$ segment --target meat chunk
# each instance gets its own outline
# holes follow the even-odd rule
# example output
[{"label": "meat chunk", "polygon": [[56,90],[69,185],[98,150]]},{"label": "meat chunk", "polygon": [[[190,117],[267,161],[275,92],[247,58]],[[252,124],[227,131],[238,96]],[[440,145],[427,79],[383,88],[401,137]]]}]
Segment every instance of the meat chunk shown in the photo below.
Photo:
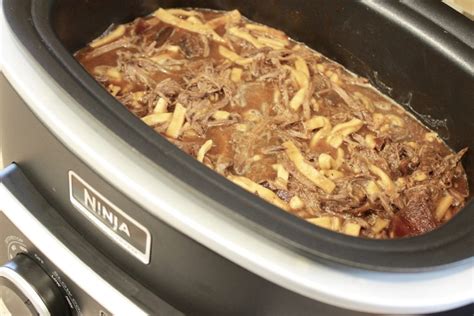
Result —
[{"label": "meat chunk", "polygon": [[433,208],[430,198],[429,192],[425,187],[410,194],[405,208],[398,212],[394,217],[391,224],[391,230],[396,237],[402,237],[423,234],[436,228],[436,223],[431,211]]},{"label": "meat chunk", "polygon": [[181,86],[174,80],[169,78],[162,81],[156,86],[156,90],[168,97],[174,97],[178,95],[181,90]]},{"label": "meat chunk", "polygon": [[208,42],[206,38],[198,35],[188,33],[184,33],[180,39],[178,45],[181,49],[185,56],[189,59],[197,57],[207,57],[209,54],[209,46]]},{"label": "meat chunk", "polygon": [[166,27],[159,30],[155,36],[156,47],[160,47],[163,46],[173,33],[174,31],[174,29],[170,27]]}]

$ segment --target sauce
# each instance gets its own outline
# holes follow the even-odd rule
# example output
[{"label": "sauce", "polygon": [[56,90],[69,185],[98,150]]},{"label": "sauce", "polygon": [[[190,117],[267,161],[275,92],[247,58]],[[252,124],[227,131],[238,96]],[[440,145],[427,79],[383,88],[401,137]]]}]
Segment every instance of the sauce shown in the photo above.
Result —
[{"label": "sauce", "polygon": [[204,10],[160,10],[152,15],[115,28],[77,53],[75,57],[101,84],[132,112],[184,151],[239,185],[283,209],[322,227],[350,235],[381,239],[418,235],[431,230],[448,220],[461,209],[468,194],[467,178],[460,161],[465,151],[453,153],[437,135],[424,126],[400,106],[370,86],[364,78],[357,77],[341,66],[302,44],[290,39],[281,31],[251,22],[235,11],[223,12]]}]

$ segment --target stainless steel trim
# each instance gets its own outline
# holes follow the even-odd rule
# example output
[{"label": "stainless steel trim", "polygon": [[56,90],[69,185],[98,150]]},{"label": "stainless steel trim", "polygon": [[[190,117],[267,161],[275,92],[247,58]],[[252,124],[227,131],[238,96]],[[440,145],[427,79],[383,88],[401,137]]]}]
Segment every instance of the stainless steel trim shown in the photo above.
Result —
[{"label": "stainless steel trim", "polygon": [[154,215],[191,238],[248,270],[285,288],[325,303],[351,309],[376,313],[428,313],[458,307],[474,301],[474,293],[472,289],[474,270],[474,260],[469,261],[463,265],[443,270],[410,274],[371,272],[325,265],[308,259],[270,240],[224,216],[220,210],[222,206],[210,199],[201,195],[194,189],[182,183],[118,138],[101,123],[87,112],[68,94],[62,89],[25,49],[7,26],[3,31],[2,50],[5,63],[3,67],[6,76],[37,116],[70,150],[110,183],[114,184],[124,194]]},{"label": "stainless steel trim", "polygon": [[0,277],[4,277],[14,284],[22,293],[24,295],[29,299],[36,311],[41,316],[49,316],[50,312],[44,302],[35,290],[31,284],[27,282],[24,278],[13,270],[3,266],[0,269]]}]

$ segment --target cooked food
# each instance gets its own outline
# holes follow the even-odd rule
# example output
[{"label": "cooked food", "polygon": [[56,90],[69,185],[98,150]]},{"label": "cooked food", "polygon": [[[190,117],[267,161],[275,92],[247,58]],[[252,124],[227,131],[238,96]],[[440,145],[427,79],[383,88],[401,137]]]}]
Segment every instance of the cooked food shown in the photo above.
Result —
[{"label": "cooked food", "polygon": [[159,9],[151,15],[123,25],[115,26],[75,54],[79,62],[118,100],[145,123],[187,153],[236,184],[269,202],[316,225],[348,235],[382,239],[419,235],[434,229],[451,218],[462,208],[468,193],[467,176],[460,162],[467,149],[454,154],[436,134],[424,126],[400,106],[373,88],[366,79],[359,77],[305,45],[292,40],[282,31],[247,20],[237,11],[224,12],[184,9]]}]

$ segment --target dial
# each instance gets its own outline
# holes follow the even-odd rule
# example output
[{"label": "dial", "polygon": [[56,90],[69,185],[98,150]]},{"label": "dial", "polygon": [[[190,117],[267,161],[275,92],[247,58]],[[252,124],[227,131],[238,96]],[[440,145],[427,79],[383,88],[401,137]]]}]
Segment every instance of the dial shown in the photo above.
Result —
[{"label": "dial", "polygon": [[0,313],[15,315],[38,315],[43,316],[70,315],[70,309],[63,294],[56,284],[37,262],[28,255],[24,253],[20,253],[15,257],[4,265],[0,267]]}]

